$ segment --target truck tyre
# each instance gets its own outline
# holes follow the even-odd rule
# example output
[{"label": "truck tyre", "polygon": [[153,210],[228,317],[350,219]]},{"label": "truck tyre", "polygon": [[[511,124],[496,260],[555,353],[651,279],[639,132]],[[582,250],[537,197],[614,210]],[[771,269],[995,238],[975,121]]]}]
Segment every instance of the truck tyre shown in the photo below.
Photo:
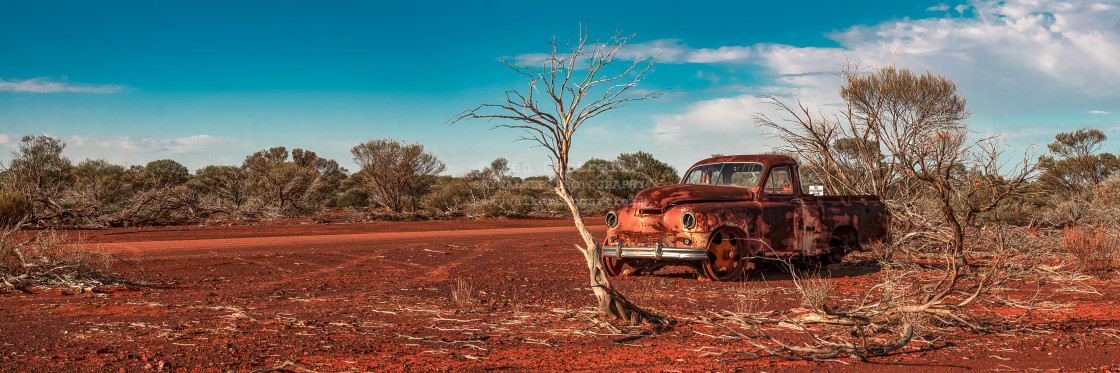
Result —
[{"label": "truck tyre", "polygon": [[708,244],[708,259],[700,264],[704,276],[714,281],[737,281],[743,278],[746,270],[751,264],[744,254],[747,244],[745,234],[733,228],[723,228],[713,233]]},{"label": "truck tyre", "polygon": [[821,254],[820,259],[821,263],[825,265],[842,262],[844,256],[853,250],[854,247],[858,246],[858,234],[855,229],[848,227],[841,227],[834,232],[829,242],[829,251]]},{"label": "truck tyre", "polygon": [[847,246],[834,240],[830,245],[829,251],[820,255],[821,263],[825,265],[840,263],[850,250]]},{"label": "truck tyre", "polygon": [[[621,259],[605,256],[601,256],[603,268],[607,275],[611,277],[616,277],[624,273],[628,274],[632,274],[636,273],[636,260],[632,259]],[[601,248],[602,252],[612,249],[605,241]]]}]

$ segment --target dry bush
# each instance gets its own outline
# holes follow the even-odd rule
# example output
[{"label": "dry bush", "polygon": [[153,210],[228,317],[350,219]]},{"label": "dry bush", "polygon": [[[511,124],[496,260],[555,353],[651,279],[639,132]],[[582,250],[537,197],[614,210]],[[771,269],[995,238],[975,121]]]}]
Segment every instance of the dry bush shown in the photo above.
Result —
[{"label": "dry bush", "polygon": [[80,245],[69,242],[67,236],[52,230],[42,231],[30,238],[18,239],[16,230],[7,230],[0,239],[0,274],[3,286],[8,289],[27,291],[34,287],[44,287],[65,286],[85,289],[117,282],[116,278],[112,275],[114,258],[108,254],[84,251]]},{"label": "dry bush", "polygon": [[1093,195],[1092,206],[1090,214],[1093,224],[1099,226],[1106,228],[1113,232],[1120,232],[1120,175],[1117,175],[1093,187],[1092,192]]},{"label": "dry bush", "polygon": [[452,287],[451,292],[451,299],[460,309],[465,310],[473,309],[474,305],[477,301],[474,297],[473,285],[468,281],[458,277]]},{"label": "dry bush", "polygon": [[192,201],[193,197],[188,194],[185,187],[165,186],[138,191],[129,199],[119,212],[112,214],[110,225],[118,225],[117,220],[120,225],[151,225],[180,223],[196,217],[195,210]]},{"label": "dry bush", "polygon": [[369,215],[364,209],[344,208],[325,208],[311,214],[308,218],[311,221],[317,223],[334,223],[357,222],[365,221]]},{"label": "dry bush", "polygon": [[[1063,307],[1047,301],[1047,295],[1041,292],[1042,284],[1052,282],[1056,271],[1062,267],[1060,253],[1053,252],[1054,241],[1017,226],[993,225],[971,229],[967,234],[976,239],[964,248],[967,264],[946,244],[938,251],[921,251],[910,248],[891,248],[889,243],[879,251],[907,253],[907,260],[879,260],[879,271],[869,275],[880,277],[871,288],[845,292],[832,286],[831,282],[818,276],[800,276],[794,271],[794,282],[808,308],[781,315],[726,313],[712,322],[728,332],[720,339],[738,339],[755,348],[737,352],[750,357],[773,356],[796,360],[825,360],[845,356],[859,359],[887,355],[916,341],[926,343],[965,331],[983,333],[1015,329],[1018,318],[1009,316],[1007,309],[1031,310],[1054,309]],[[1044,262],[1054,262],[1054,265],[1039,265]],[[843,265],[865,265],[853,263]]]},{"label": "dry bush", "polygon": [[1098,207],[1109,208],[1115,210],[1120,209],[1120,175],[1117,175],[1105,181],[1104,181],[1097,185],[1093,186],[1092,191],[1095,203]]},{"label": "dry bush", "polygon": [[1039,215],[1039,220],[1048,226],[1055,227],[1059,227],[1085,224],[1094,220],[1094,212],[1092,206],[1082,198],[1075,198],[1069,199],[1065,199],[1053,202],[1053,206],[1042,211]]},{"label": "dry bush", "polygon": [[[856,65],[847,65],[840,74],[845,83],[839,92],[847,105],[834,114],[770,99],[783,117],[778,122],[759,114],[757,123],[772,130],[785,145],[779,149],[796,154],[804,172],[819,177],[829,194],[873,194],[881,197],[891,214],[891,244],[871,248],[879,261],[881,282],[859,294],[834,297],[845,301],[825,307],[825,289],[797,285],[812,310],[776,322],[800,333],[802,338],[795,342],[757,322],[741,322],[736,332],[764,354],[802,360],[821,360],[843,355],[860,358],[885,354],[907,345],[917,335],[951,333],[964,329],[985,333],[1013,323],[1005,316],[990,310],[999,307],[1038,309],[1041,295],[1021,292],[1032,284],[1039,290],[1049,274],[1041,268],[1062,268],[1040,265],[1049,260],[1061,261],[1031,232],[1001,223],[1010,217],[1022,220],[1022,212],[1006,207],[1031,198],[1031,182],[1038,172],[1030,147],[1019,157],[1008,156],[1006,144],[998,137],[971,138],[965,119],[971,116],[953,81],[929,72],[918,74],[892,65],[865,73]],[[742,329],[753,332],[753,336],[742,335]]]},{"label": "dry bush", "polygon": [[881,241],[875,241],[862,245],[862,249],[869,253],[870,253],[872,259],[879,262],[888,262],[894,259],[896,252],[896,246],[885,244]]},{"label": "dry bush", "polygon": [[1084,271],[1100,279],[1108,279],[1113,271],[1120,266],[1120,241],[1115,234],[1104,230],[1078,227],[1071,227],[1063,230],[1064,236],[1062,240],[1062,247],[1076,259]]},{"label": "dry bush", "polygon": [[78,245],[70,243],[65,235],[52,230],[42,230],[35,234],[20,229],[31,217],[31,205],[28,198],[22,193],[11,191],[0,191],[0,264],[0,290],[17,290],[28,291],[29,288],[39,286],[69,286],[84,289],[114,281],[112,273],[112,257],[106,254],[86,252]]}]

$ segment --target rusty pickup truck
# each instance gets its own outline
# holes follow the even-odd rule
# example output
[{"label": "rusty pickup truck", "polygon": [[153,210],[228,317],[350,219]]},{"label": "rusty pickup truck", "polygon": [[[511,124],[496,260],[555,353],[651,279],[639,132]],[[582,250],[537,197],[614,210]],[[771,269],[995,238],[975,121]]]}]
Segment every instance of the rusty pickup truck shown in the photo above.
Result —
[{"label": "rusty pickup truck", "polygon": [[666,265],[688,265],[707,278],[716,281],[733,281],[741,278],[760,261],[771,260],[828,263],[840,261],[850,251],[864,249],[869,243],[886,239],[890,216],[882,202],[876,195],[820,196],[802,193],[798,163],[790,157],[778,155],[738,155],[711,158],[696,163],[685,174],[680,184],[652,187],[637,194],[632,205],[617,207],[606,215],[608,233],[602,249],[605,271],[612,276],[650,272]]}]

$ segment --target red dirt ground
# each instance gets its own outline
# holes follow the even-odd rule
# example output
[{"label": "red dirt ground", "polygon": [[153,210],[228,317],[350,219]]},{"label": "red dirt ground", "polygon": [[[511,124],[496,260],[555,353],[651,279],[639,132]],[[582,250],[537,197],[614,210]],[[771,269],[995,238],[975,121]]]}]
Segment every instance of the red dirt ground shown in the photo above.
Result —
[{"label": "red dirt ground", "polygon": [[[721,329],[692,321],[724,310],[784,313],[800,304],[787,275],[766,272],[739,283],[703,282],[685,268],[664,269],[655,275],[618,278],[614,284],[634,302],[680,321],[662,334],[629,340],[596,323],[582,257],[571,247],[579,241],[568,219],[312,224],[290,221],[250,225],[81,230],[68,232],[91,250],[119,254],[116,270],[126,279],[150,283],[155,287],[115,286],[77,293],[69,289],[44,289],[35,294],[9,292],[0,296],[0,371],[123,371],[254,371],[289,361],[315,371],[613,371],[630,372],[683,371],[1120,371],[1120,313],[1115,302],[1120,289],[1116,282],[1087,281],[1099,294],[1056,292],[1053,300],[1073,303],[1071,309],[1035,314],[1020,321],[1024,329],[1013,334],[961,334],[926,342],[916,341],[894,354],[864,362],[847,359],[836,362],[790,362],[775,358],[745,360],[733,351],[752,349],[744,342],[721,338]],[[830,278],[840,289],[871,285],[877,276],[855,267],[840,267]],[[470,285],[474,304],[461,306],[451,299],[459,279]],[[766,294],[764,303],[745,300],[750,294]],[[597,220],[595,233],[601,236],[605,230]]]}]

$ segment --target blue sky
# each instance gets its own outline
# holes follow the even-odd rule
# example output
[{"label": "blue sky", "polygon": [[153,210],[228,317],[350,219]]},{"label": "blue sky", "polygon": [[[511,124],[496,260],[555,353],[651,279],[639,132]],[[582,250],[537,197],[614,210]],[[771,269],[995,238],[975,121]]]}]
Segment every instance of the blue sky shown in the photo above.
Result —
[{"label": "blue sky", "polygon": [[660,62],[638,89],[670,89],[663,99],[638,103],[597,118],[583,129],[573,156],[578,163],[591,157],[612,158],[623,152],[647,151],[681,169],[713,153],[766,152],[774,142],[750,118],[770,110],[759,96],[771,95],[835,112],[840,82],[835,75],[845,59],[873,67],[893,62],[919,71],[929,70],[956,80],[974,115],[968,122],[977,135],[1003,134],[1014,149],[1051,142],[1055,133],[1085,127],[1102,128],[1111,138],[1104,151],[1118,152],[1120,126],[1120,10],[1115,2],[1024,2],[819,2],[815,3],[646,1],[541,3],[535,2],[227,2],[4,2],[0,16],[0,146],[12,149],[25,134],[47,134],[64,140],[71,159],[100,158],[122,164],[139,164],[170,157],[193,170],[209,164],[239,164],[250,152],[273,146],[310,149],[355,171],[349,149],[361,141],[387,137],[423,145],[448,164],[448,174],[458,174],[507,157],[523,177],[548,172],[547,154],[515,140],[520,134],[510,130],[489,130],[485,122],[444,123],[456,113],[485,102],[497,102],[502,91],[524,84],[497,58],[544,52],[550,39],[573,40],[584,23],[592,37],[608,37],[617,30],[637,34],[626,53],[661,53]]}]

